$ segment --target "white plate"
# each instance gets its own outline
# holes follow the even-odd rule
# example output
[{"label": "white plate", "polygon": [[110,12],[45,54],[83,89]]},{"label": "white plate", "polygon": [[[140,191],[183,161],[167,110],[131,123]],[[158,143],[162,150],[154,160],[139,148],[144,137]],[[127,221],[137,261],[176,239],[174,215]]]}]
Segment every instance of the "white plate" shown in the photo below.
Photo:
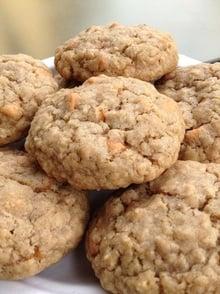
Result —
[{"label": "white plate", "polygon": [[[101,294],[106,293],[100,286],[92,271],[91,267],[86,259],[84,252],[83,243],[76,250],[64,258],[58,263],[34,277],[25,280],[12,282],[6,281],[0,281],[0,294],[71,294]],[[105,199],[108,196],[109,192],[94,192],[90,194],[90,199],[92,206],[99,206]],[[184,66],[200,63],[198,61],[180,54],[179,65]],[[53,61],[53,57],[43,60],[43,61],[49,68],[54,69]]]}]

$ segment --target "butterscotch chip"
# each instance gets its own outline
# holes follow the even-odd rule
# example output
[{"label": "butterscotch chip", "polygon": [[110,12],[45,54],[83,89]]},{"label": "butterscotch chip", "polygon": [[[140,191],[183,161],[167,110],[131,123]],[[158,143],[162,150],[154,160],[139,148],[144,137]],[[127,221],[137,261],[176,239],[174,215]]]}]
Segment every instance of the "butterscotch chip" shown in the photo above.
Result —
[{"label": "butterscotch chip", "polygon": [[[67,181],[77,189],[114,189],[122,187],[126,187],[132,183],[142,183],[154,179],[175,162],[178,156],[180,145],[184,135],[184,126],[182,117],[176,102],[163,95],[159,94],[152,84],[132,78],[118,77],[109,77],[102,75],[95,78],[92,83],[88,79],[82,86],[72,89],[60,90],[45,101],[37,113],[32,123],[26,143],[26,149],[34,156],[45,171],[50,175],[61,181]],[[66,97],[77,97],[77,105],[73,111],[66,106]]]},{"label": "butterscotch chip", "polygon": [[35,113],[42,101],[46,98],[47,94],[54,93],[57,89],[57,84],[48,68],[39,61],[29,56],[21,54],[15,55],[1,55],[0,58],[0,145],[2,145],[13,142],[25,136]]},{"label": "butterscotch chip", "polygon": [[58,72],[67,80],[72,80],[84,81],[90,77],[102,74],[110,76],[121,76],[132,77],[147,81],[151,81],[156,80],[165,74],[175,69],[178,59],[177,49],[174,41],[169,34],[159,31],[145,25],[131,26],[126,26],[119,24],[112,24],[104,26],[93,26],[86,30],[80,33],[75,37],[69,40],[63,45],[57,48],[55,55],[55,65]]},{"label": "butterscotch chip", "polygon": [[113,154],[122,152],[122,151],[126,149],[125,145],[120,142],[116,140],[112,140],[110,139],[107,141],[109,152]]},{"label": "butterscotch chip", "polygon": [[8,280],[22,279],[37,274],[49,266],[57,262],[73,248],[77,246],[83,234],[88,216],[88,204],[86,196],[84,192],[76,191],[69,186],[63,186],[58,184],[41,171],[32,160],[28,157],[26,153],[7,150],[0,150],[0,279],[10,279]]},{"label": "butterscotch chip", "polygon": [[184,117],[186,128],[186,133],[185,138],[181,147],[180,159],[187,160],[194,160],[202,162],[209,162],[220,163],[220,63],[216,63],[214,64],[203,64],[182,68],[178,68],[158,82],[156,86],[160,92],[174,99],[179,105]]},{"label": "butterscotch chip", "polygon": [[86,245],[87,256],[91,263],[96,275],[99,279],[104,289],[111,293],[119,294],[172,293],[189,293],[193,294],[204,293],[220,293],[220,266],[219,259],[220,247],[219,243],[220,231],[220,165],[212,163],[207,164],[194,161],[178,161],[157,179],[151,183],[132,187],[109,200],[93,219],[87,232]]},{"label": "butterscotch chip", "polygon": [[66,99],[66,105],[68,110],[70,111],[74,111],[75,108],[77,104],[77,102],[80,98],[80,96],[78,94],[74,93],[71,93],[67,94],[67,95],[65,99]]},{"label": "butterscotch chip", "polygon": [[97,120],[101,121],[105,121],[105,114],[103,110],[104,109],[102,109],[99,107],[97,107],[96,110],[96,114]]},{"label": "butterscotch chip", "polygon": [[23,114],[23,110],[20,105],[17,104],[17,106],[14,102],[14,104],[7,104],[1,107],[0,109],[0,113],[1,113],[10,119],[19,120]]}]

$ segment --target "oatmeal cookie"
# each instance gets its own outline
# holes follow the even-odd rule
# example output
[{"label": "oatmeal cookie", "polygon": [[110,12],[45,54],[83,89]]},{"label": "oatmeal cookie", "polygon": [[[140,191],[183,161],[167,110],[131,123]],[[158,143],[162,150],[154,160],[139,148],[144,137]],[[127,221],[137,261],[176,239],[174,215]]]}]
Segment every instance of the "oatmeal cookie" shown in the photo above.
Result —
[{"label": "oatmeal cookie", "polygon": [[178,102],[183,114],[186,126],[186,133],[185,138],[181,147],[180,159],[187,160],[194,160],[202,162],[209,162],[220,163],[220,63],[210,64],[204,64],[206,63],[177,69],[160,80],[156,86],[159,91]]},{"label": "oatmeal cookie", "polygon": [[0,150],[0,279],[7,279],[12,280],[25,278],[36,274],[58,261],[72,249],[78,245],[84,231],[88,213],[88,205],[86,196],[84,192],[75,191],[69,186],[60,185],[40,171],[32,160],[23,152],[7,150]]},{"label": "oatmeal cookie", "polygon": [[21,54],[15,55],[0,55],[0,145],[2,145],[13,142],[25,136],[35,113],[41,103],[45,98],[46,95],[54,92],[57,90],[57,84],[48,68],[39,61],[29,56]]},{"label": "oatmeal cookie", "polygon": [[132,77],[147,81],[153,81],[158,79],[167,73],[175,69],[178,61],[177,49],[174,41],[169,34],[156,30],[146,25],[130,26],[126,26],[114,23],[106,26],[93,26],[80,33],[75,37],[69,40],[63,45],[57,48],[55,54],[55,66],[59,73],[67,80],[72,79],[80,81],[84,81],[90,77],[101,74],[105,74],[109,76],[121,76]]},{"label": "oatmeal cookie", "polygon": [[67,181],[78,189],[114,189],[127,186],[133,183],[142,183],[156,178],[166,169],[176,161],[184,134],[184,125],[182,117],[176,102],[158,92],[152,84],[132,78],[101,76],[89,78],[82,86],[72,89],[64,89],[57,92],[41,106],[32,123],[26,143],[26,150],[35,157],[46,172],[60,181]]},{"label": "oatmeal cookie", "polygon": [[157,179],[149,184],[143,184],[139,186],[134,186],[122,193],[110,199],[94,218],[87,233],[86,245],[87,255],[97,276],[100,280],[103,287],[108,291],[115,294],[152,293],[167,293],[171,294],[180,293],[202,294],[213,293],[220,293],[220,266],[219,262],[220,246],[220,165],[213,163],[201,163],[194,161],[177,161],[173,166]]}]

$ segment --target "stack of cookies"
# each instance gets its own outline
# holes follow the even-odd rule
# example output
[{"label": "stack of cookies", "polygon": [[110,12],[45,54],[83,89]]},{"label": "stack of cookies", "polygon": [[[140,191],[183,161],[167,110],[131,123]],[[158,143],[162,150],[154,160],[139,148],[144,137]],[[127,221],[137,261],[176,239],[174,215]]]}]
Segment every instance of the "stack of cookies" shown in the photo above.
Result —
[{"label": "stack of cookies", "polygon": [[[107,26],[92,26],[58,48],[55,53],[55,66],[60,76],[54,78],[49,70],[39,61],[24,55],[0,56],[0,168],[0,279],[19,279],[36,274],[57,261],[71,249],[77,246],[85,231],[89,213],[87,193],[92,190],[116,190],[103,206],[93,214],[86,235],[86,254],[103,288],[112,293],[122,294],[145,293],[220,293],[220,86],[220,64],[202,64],[183,68],[177,67],[178,55],[175,43],[169,35],[144,25],[129,27],[114,23]],[[2,146],[25,137],[25,152]]]}]

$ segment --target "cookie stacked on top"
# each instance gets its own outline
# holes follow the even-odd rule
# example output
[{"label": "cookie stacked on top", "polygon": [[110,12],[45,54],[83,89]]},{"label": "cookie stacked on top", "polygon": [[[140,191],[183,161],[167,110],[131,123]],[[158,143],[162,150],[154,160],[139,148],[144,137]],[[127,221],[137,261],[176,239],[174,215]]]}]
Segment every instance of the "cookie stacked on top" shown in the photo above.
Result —
[{"label": "cookie stacked on top", "polygon": [[[10,163],[11,175],[0,174],[3,178],[3,185],[0,189],[0,200],[3,204],[0,210],[0,233],[3,237],[0,247],[8,249],[9,239],[17,245],[9,261],[0,258],[0,278],[21,278],[38,272],[56,261],[67,251],[78,243],[84,229],[88,210],[84,190],[123,189],[111,197],[94,217],[88,229],[86,240],[86,253],[98,278],[105,289],[112,293],[204,293],[217,293],[220,289],[219,243],[220,229],[219,225],[220,181],[220,64],[202,64],[186,68],[177,68],[178,55],[175,43],[169,35],[144,25],[129,27],[118,24],[112,24],[107,26],[93,26],[67,42],[55,51],[55,67],[63,79],[58,91],[56,81],[44,66],[32,64],[31,73],[20,79],[19,68],[23,69],[22,55],[20,64],[12,62],[15,57],[1,57],[12,61],[0,62],[1,90],[4,98],[0,100],[0,123],[5,129],[0,135],[0,143],[5,144],[23,136],[30,126],[25,145],[28,154],[22,154],[33,165],[35,159],[46,174],[39,170],[34,172],[22,165],[22,173],[27,171],[27,178],[31,177],[31,181],[25,180],[24,185],[34,193],[27,196],[20,186],[13,195],[5,190],[7,180],[14,185],[23,185],[23,179],[16,176],[19,154],[13,154],[14,160],[8,159],[8,151],[2,150],[2,156]],[[48,224],[53,223],[53,215],[62,214],[63,221],[53,225],[60,236],[54,241],[56,234],[52,234],[49,244],[44,244],[44,227],[39,234],[39,225],[44,209],[39,199],[43,198],[42,202],[49,201]],[[18,223],[16,229],[22,231],[23,225],[34,224],[35,241],[29,241],[32,247],[26,250],[22,248],[23,239],[30,240],[32,233],[18,240],[14,234],[8,236],[12,222],[3,225],[6,214]],[[42,189],[34,187],[32,181],[38,181],[38,172],[50,182],[42,196]],[[21,214],[19,210],[5,204],[8,196],[7,204],[21,197],[25,213]],[[33,95],[18,90],[27,85],[31,85]],[[62,89],[62,85],[72,85],[76,82],[83,82],[81,86]],[[23,111],[18,120],[12,117],[18,108]],[[7,100],[6,93],[12,91],[16,99]],[[28,108],[34,102],[36,106],[28,117]],[[23,120],[27,123],[18,134],[18,128]],[[13,136],[7,128],[9,124],[13,126]],[[71,209],[75,209],[73,222],[71,220]],[[46,259],[44,252],[49,252]],[[15,79],[11,78],[16,71]]]}]

